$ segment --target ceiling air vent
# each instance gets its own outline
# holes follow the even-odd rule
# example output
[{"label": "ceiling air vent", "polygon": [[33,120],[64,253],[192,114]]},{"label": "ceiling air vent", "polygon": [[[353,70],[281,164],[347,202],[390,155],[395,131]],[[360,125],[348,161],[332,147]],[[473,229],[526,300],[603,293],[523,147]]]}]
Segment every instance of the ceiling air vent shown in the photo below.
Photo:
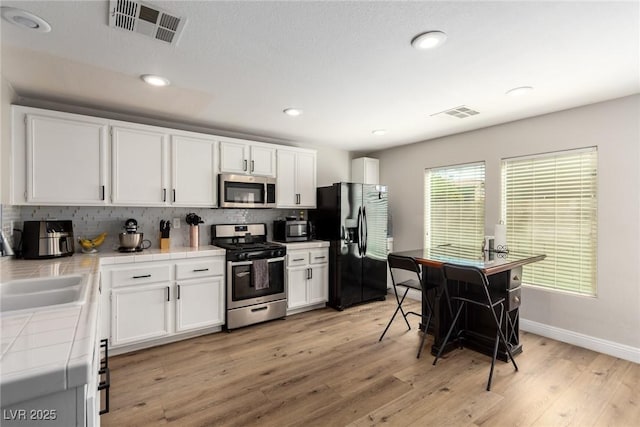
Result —
[{"label": "ceiling air vent", "polygon": [[448,115],[454,117],[461,118],[461,119],[479,114],[479,112],[464,105],[450,109],[437,113],[430,115],[432,116],[443,115],[441,114]]},{"label": "ceiling air vent", "polygon": [[137,33],[174,45],[176,44],[183,29],[186,19],[175,15],[156,7],[142,2],[129,0],[110,0],[109,19],[109,26],[116,28]]}]

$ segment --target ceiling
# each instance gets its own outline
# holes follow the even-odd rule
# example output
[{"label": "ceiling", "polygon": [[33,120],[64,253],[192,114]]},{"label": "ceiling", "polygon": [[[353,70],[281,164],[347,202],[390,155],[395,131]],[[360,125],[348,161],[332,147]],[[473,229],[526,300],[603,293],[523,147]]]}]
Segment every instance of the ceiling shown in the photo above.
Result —
[{"label": "ceiling", "polygon": [[[419,2],[369,1],[261,1],[147,1],[188,20],[176,46],[108,26],[109,1],[2,1],[2,6],[18,7],[40,16],[52,26],[51,33],[39,33],[1,21],[2,75],[20,96],[151,117],[230,132],[239,132],[265,138],[365,152],[453,134],[640,92],[640,9],[638,1],[575,1],[499,2],[425,1]],[[432,29],[447,33],[447,42],[435,50],[419,51],[409,45],[415,35]],[[169,87],[157,88],[144,84],[138,76],[147,73],[158,74],[172,81]],[[437,113],[465,104],[480,114],[462,119]],[[505,96],[509,88],[531,85],[535,89],[526,96]],[[299,107],[305,112],[300,117],[289,117],[281,112],[288,107]],[[374,129],[386,129],[384,136],[371,134]]]}]

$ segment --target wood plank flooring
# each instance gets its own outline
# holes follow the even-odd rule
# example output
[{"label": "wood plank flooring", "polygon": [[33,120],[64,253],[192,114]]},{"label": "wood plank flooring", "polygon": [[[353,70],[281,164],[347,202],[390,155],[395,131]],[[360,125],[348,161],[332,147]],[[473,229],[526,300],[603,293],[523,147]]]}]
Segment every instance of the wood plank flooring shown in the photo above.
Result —
[{"label": "wood plank flooring", "polygon": [[[521,333],[524,352],[516,358],[521,371],[515,373],[511,364],[497,362],[491,392],[485,391],[490,358],[467,349],[455,350],[432,367],[430,336],[420,360],[415,358],[420,338],[417,317],[410,318],[413,330],[407,331],[402,318],[398,317],[381,343],[378,338],[395,307],[392,299],[337,311],[327,308],[233,331],[214,334],[111,358],[111,412],[101,417],[103,426],[175,425],[180,426],[454,426],[640,426],[640,365],[527,333]],[[404,304],[418,312],[420,304],[412,301]]]}]

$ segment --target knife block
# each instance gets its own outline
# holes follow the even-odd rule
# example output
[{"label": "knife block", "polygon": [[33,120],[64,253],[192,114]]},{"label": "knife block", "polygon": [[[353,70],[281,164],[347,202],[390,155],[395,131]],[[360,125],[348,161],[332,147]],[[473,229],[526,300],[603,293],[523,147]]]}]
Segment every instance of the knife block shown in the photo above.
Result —
[{"label": "knife block", "polygon": [[160,238],[160,249],[163,250],[168,250],[170,247],[170,238]]}]

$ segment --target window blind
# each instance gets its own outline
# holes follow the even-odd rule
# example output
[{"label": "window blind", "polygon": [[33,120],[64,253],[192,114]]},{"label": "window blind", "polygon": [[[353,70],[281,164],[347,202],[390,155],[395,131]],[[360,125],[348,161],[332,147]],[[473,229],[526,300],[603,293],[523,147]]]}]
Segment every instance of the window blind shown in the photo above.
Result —
[{"label": "window blind", "polygon": [[437,168],[427,169],[425,175],[425,247],[433,247],[448,244],[464,247],[472,247],[480,250],[484,234],[485,170],[485,164],[482,162]]},{"label": "window blind", "polygon": [[387,238],[388,200],[386,190],[381,192],[383,186],[371,185],[364,185],[363,193],[364,199],[364,205],[366,209],[367,221],[366,227],[367,231],[367,256],[374,259],[383,260],[387,260]]},{"label": "window blind", "polygon": [[597,206],[597,148],[590,148],[523,158],[504,159],[502,163],[502,213],[507,229],[507,240],[510,250],[547,255],[546,260],[526,266],[523,273],[523,283],[587,295],[596,295]]}]

